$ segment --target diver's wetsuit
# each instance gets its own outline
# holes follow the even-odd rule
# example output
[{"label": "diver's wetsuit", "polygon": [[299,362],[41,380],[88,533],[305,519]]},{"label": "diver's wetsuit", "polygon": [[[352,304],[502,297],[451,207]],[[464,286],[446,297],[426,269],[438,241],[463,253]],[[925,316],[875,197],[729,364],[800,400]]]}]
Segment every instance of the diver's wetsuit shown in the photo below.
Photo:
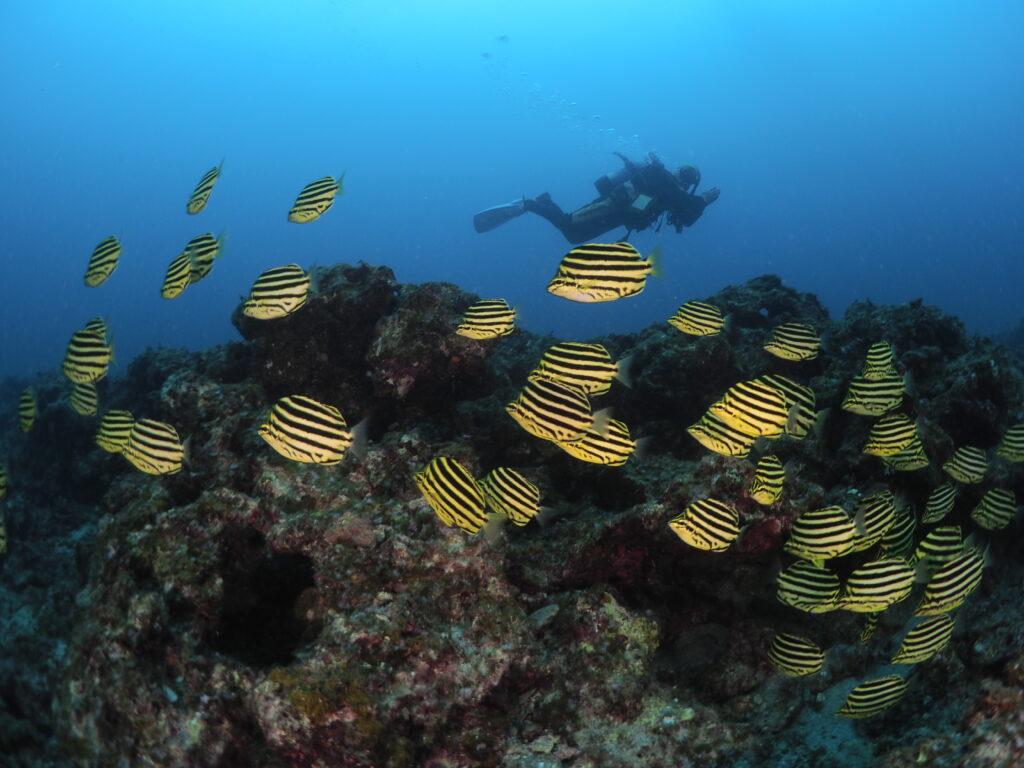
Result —
[{"label": "diver's wetsuit", "polygon": [[667,220],[678,232],[696,222],[709,202],[704,197],[684,190],[670,171],[652,154],[648,162],[640,164],[634,163],[620,154],[626,167],[611,176],[604,176],[595,183],[600,197],[571,213],[566,213],[545,193],[537,198],[524,200],[525,209],[543,217],[559,229],[570,243],[577,244],[589,241],[619,226],[624,226],[631,232],[649,228],[667,211]]}]

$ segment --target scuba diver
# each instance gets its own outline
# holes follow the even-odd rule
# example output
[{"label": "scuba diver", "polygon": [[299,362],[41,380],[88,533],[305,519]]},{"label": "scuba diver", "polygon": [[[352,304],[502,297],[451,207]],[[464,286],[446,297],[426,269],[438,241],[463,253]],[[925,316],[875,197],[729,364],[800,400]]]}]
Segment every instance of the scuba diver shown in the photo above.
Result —
[{"label": "scuba diver", "polygon": [[718,199],[720,191],[715,187],[696,195],[701,178],[699,170],[691,165],[682,165],[674,173],[669,171],[654,153],[649,153],[647,162],[636,163],[618,152],[614,152],[623,161],[624,167],[613,174],[603,176],[595,182],[599,197],[571,213],[566,213],[545,193],[533,199],[526,198],[483,210],[473,217],[474,228],[478,233],[487,232],[528,211],[547,219],[573,244],[588,242],[619,226],[627,227],[627,235],[654,226],[659,231],[665,220],[678,231],[694,224],[706,207]]}]

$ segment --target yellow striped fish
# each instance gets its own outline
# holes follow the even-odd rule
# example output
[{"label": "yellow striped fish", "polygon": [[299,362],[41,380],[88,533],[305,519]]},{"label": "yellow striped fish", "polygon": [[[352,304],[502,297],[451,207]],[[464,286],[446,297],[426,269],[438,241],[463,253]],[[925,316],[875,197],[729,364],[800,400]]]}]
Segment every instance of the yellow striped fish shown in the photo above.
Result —
[{"label": "yellow striped fish", "polygon": [[523,526],[536,517],[540,510],[540,489],[520,473],[507,467],[498,467],[490,472],[478,482],[488,508],[512,521],[516,526]]},{"label": "yellow striped fish", "polygon": [[880,541],[884,535],[894,524],[896,517],[896,508],[894,495],[889,491],[883,491],[861,498],[854,516],[855,526],[864,532],[857,536],[852,552],[861,551],[869,548]]},{"label": "yellow striped fish", "polygon": [[414,479],[420,491],[432,509],[447,526],[456,526],[470,534],[475,534],[486,524],[485,499],[483,490],[469,472],[456,460],[446,457],[439,457],[432,460],[425,468],[414,474]]},{"label": "yellow striped fish", "polygon": [[863,645],[868,643],[873,637],[877,628],[879,619],[881,612],[869,613],[865,615],[865,620],[864,625],[858,637],[858,643]]},{"label": "yellow striped fish", "polygon": [[619,420],[609,419],[604,434],[589,428],[584,437],[576,441],[555,443],[565,452],[583,461],[610,466],[620,466],[626,463],[637,447],[637,442],[632,439],[627,425]]},{"label": "yellow striped fish", "polygon": [[768,341],[763,348],[771,354],[782,359],[793,361],[813,360],[817,357],[820,345],[820,338],[815,328],[808,324],[791,322],[780,324],[774,328]]},{"label": "yellow striped fish", "polygon": [[980,584],[985,564],[985,556],[975,548],[966,548],[962,554],[947,563],[937,570],[927,583],[920,603],[914,616],[923,616],[947,613],[962,605],[968,596],[975,591]]},{"label": "yellow striped fish", "polygon": [[892,456],[910,447],[917,435],[915,424],[904,414],[897,413],[884,415],[876,421],[872,427],[863,450],[865,454],[883,457]]},{"label": "yellow striped fish", "polygon": [[773,438],[782,435],[793,409],[787,408],[785,396],[779,390],[755,380],[739,382],[728,389],[719,401],[712,404],[707,412],[735,429],[747,435]]},{"label": "yellow striped fish", "polygon": [[838,608],[855,612],[877,612],[905,599],[910,593],[914,585],[915,571],[900,557],[891,557],[869,562],[854,570],[846,580],[844,591],[838,601]]},{"label": "yellow striped fish", "polygon": [[187,248],[169,264],[161,289],[161,296],[165,299],[172,299],[177,297],[190,285],[191,275],[191,263]]},{"label": "yellow striped fish", "polygon": [[210,233],[205,233],[192,238],[186,246],[185,251],[188,255],[189,263],[189,284],[197,283],[208,275],[212,270],[215,259],[222,255],[226,234],[222,231],[216,238]]},{"label": "yellow striped fish", "polygon": [[505,410],[521,427],[534,436],[554,442],[572,442],[583,439],[589,429],[605,430],[607,420],[596,425],[587,394],[578,388],[545,379],[529,380],[517,398],[506,406]]},{"label": "yellow striped fish", "polygon": [[687,432],[706,448],[722,455],[740,458],[746,457],[757,438],[739,431],[722,421],[718,417],[706,412],[697,422],[687,428]]},{"label": "yellow striped fish", "polygon": [[863,379],[876,380],[898,377],[898,372],[894,365],[894,352],[892,347],[887,341],[881,340],[871,345],[866,354],[865,362],[860,375]]},{"label": "yellow striped fish", "polygon": [[891,469],[902,472],[919,470],[929,466],[929,461],[922,442],[916,434],[908,446],[894,454],[881,457],[883,462]]},{"label": "yellow striped fish", "polygon": [[787,676],[796,677],[814,674],[821,670],[824,663],[824,653],[820,647],[810,639],[803,636],[787,633],[779,633],[774,636],[767,653],[768,658],[775,668]]},{"label": "yellow striped fish", "polygon": [[74,383],[84,383],[97,381],[106,376],[113,357],[113,350],[103,335],[96,331],[82,329],[74,333],[69,342],[62,365],[62,370],[65,376]]},{"label": "yellow striped fish", "polygon": [[882,549],[888,555],[904,557],[910,553],[914,544],[914,535],[917,523],[913,509],[907,505],[896,510],[895,518],[892,524],[882,537]]},{"label": "yellow striped fish", "polygon": [[964,541],[961,527],[956,524],[946,526],[938,526],[928,532],[915,549],[910,562],[920,567],[929,577],[945,564],[961,555],[964,547]]},{"label": "yellow striped fish", "polygon": [[19,428],[25,434],[31,433],[38,411],[37,404],[34,392],[31,388],[25,388],[19,397],[18,414]]},{"label": "yellow striped fish", "polygon": [[925,620],[920,623],[907,633],[897,651],[890,661],[891,664],[915,664],[928,660],[947,646],[952,636],[954,628],[954,620],[947,614],[941,614]]},{"label": "yellow striped fish", "polygon": [[816,407],[816,398],[813,390],[809,387],[801,384],[785,376],[774,374],[759,377],[753,381],[769,386],[778,390],[784,397],[790,416],[785,425],[785,433],[789,436],[799,440],[807,436],[817,420]]},{"label": "yellow striped fish", "polygon": [[714,305],[706,302],[691,300],[680,306],[672,316],[668,319],[668,323],[687,335],[698,336],[708,336],[718,334],[723,328],[725,324],[725,319],[720,309]]},{"label": "yellow striped fish", "polygon": [[930,493],[921,522],[925,524],[932,524],[940,521],[944,518],[953,510],[956,497],[956,488],[952,482],[945,481]]},{"label": "yellow striped fish", "polygon": [[958,482],[969,484],[979,483],[984,477],[987,470],[987,458],[984,450],[969,445],[955,450],[953,456],[942,465],[942,470]]},{"label": "yellow striped fish", "polygon": [[870,416],[880,416],[897,408],[902,404],[906,386],[903,378],[896,376],[869,379],[858,375],[851,380],[841,407],[852,413]]},{"label": "yellow striped fish", "polygon": [[592,243],[572,249],[562,260],[553,279],[549,283],[547,290],[554,295],[574,301],[587,303],[608,301],[637,295],[645,288],[647,275],[659,276],[660,246],[645,260],[635,247],[624,241],[612,244]]},{"label": "yellow striped fish", "polygon": [[774,504],[781,497],[785,475],[784,467],[776,455],[766,455],[761,458],[756,467],[748,489],[748,495],[758,503],[764,505]]},{"label": "yellow striped fish", "polygon": [[681,514],[669,521],[668,525],[673,532],[686,543],[698,549],[713,552],[724,552],[740,534],[740,521],[738,512],[730,506],[714,499],[703,499],[694,502],[687,506]]},{"label": "yellow striped fish", "polygon": [[607,393],[610,389],[612,380],[617,378],[628,386],[630,382],[628,373],[629,357],[614,363],[604,345],[573,342],[561,342],[550,347],[543,356],[536,369],[530,374],[530,378],[545,378],[576,387],[591,395],[599,395]]},{"label": "yellow striped fish", "polygon": [[836,602],[840,592],[840,581],[837,575],[825,568],[803,560],[797,560],[778,575],[777,599],[784,604],[802,611],[814,614],[829,612],[835,610],[837,606]]},{"label": "yellow striped fish", "polygon": [[991,489],[986,491],[981,501],[971,513],[972,520],[981,528],[990,531],[1001,530],[1009,526],[1017,512],[1016,498],[1013,491],[1004,489]]},{"label": "yellow striped fish", "polygon": [[79,415],[86,416],[95,416],[98,410],[98,402],[99,398],[97,388],[95,382],[80,382],[74,384],[69,398],[71,406]]},{"label": "yellow striped fish", "polygon": [[305,223],[310,222],[318,218],[332,207],[336,196],[344,194],[343,187],[345,172],[335,179],[329,176],[323,177],[307,184],[299,194],[288,215],[288,222]]},{"label": "yellow striped fish", "polygon": [[108,326],[102,317],[94,317],[88,321],[84,327],[84,330],[97,332],[110,344],[111,340]]},{"label": "yellow striped fish", "polygon": [[1016,463],[1024,462],[1024,424],[1015,424],[1007,429],[996,449],[996,454],[1008,461]]},{"label": "yellow striped fish", "polygon": [[121,245],[116,237],[110,236],[99,243],[95,248],[89,260],[84,278],[84,284],[88,287],[95,287],[104,283],[116,269],[122,249]]},{"label": "yellow striped fish", "polygon": [[898,703],[906,693],[907,682],[899,675],[891,675],[867,681],[854,688],[835,715],[839,717],[858,719],[868,718],[878,714]]},{"label": "yellow striped fish", "polygon": [[474,339],[491,339],[511,334],[515,328],[516,310],[509,306],[505,299],[479,300],[465,310],[462,321],[457,327],[455,334]]},{"label": "yellow striped fish", "polygon": [[206,206],[213,188],[221,173],[223,164],[223,159],[219,165],[210,169],[201,177],[187,203],[186,208],[186,213],[192,215],[197,214],[203,210]]},{"label": "yellow striped fish", "polygon": [[130,411],[124,410],[109,410],[103,415],[95,437],[95,444],[106,452],[118,454],[122,453],[128,441],[134,422],[134,418]]},{"label": "yellow striped fish", "polygon": [[174,474],[181,470],[184,459],[184,447],[176,431],[172,425],[154,420],[141,419],[134,422],[127,441],[122,452],[124,456],[135,468],[144,473],[157,475]]},{"label": "yellow striped fish", "polygon": [[281,397],[272,407],[267,422],[259,427],[258,433],[272,448],[285,457],[298,462],[332,465],[339,463],[353,442],[353,435],[339,410],[334,406],[321,403],[311,398],[299,395]]},{"label": "yellow striped fish", "polygon": [[306,304],[311,282],[306,272],[296,264],[291,264],[281,267],[273,268],[262,273],[257,279],[251,289],[249,298],[243,304],[243,315],[262,320],[282,318],[295,312]]},{"label": "yellow striped fish", "polygon": [[805,511],[794,522],[788,539],[784,547],[785,551],[798,557],[818,563],[847,554],[853,550],[858,535],[854,522],[843,508],[835,505],[822,508]]}]

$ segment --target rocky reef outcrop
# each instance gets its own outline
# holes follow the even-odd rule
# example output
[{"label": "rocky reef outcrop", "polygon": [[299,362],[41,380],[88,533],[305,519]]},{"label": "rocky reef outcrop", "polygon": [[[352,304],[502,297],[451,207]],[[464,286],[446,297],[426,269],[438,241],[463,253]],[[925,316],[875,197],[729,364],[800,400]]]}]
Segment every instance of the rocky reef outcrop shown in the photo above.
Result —
[{"label": "rocky reef outcrop", "polygon": [[[834,322],[817,300],[767,275],[710,297],[731,319],[722,335],[692,339],[665,325],[600,340],[616,358],[630,356],[634,381],[596,399],[644,439],[644,453],[618,468],[586,464],[527,434],[503,411],[552,340],[524,332],[489,342],[456,337],[453,326],[474,297],[449,284],[399,285],[388,268],[344,264],[316,271],[317,295],[294,316],[269,323],[233,316],[243,340],[198,353],[151,349],[100,390],[104,404],[172,423],[189,442],[189,462],[178,475],[154,479],[92,446],[93,422],[67,409],[65,384],[52,374],[34,382],[42,410],[32,435],[4,434],[11,487],[5,505],[9,550],[1,564],[0,744],[10,765],[265,766],[587,768],[602,766],[1010,766],[1024,759],[1024,647],[1019,589],[1024,567],[1018,521],[1006,536],[993,536],[983,585],[959,612],[952,646],[913,670],[906,699],[879,717],[856,723],[832,717],[852,685],[885,669],[913,608],[911,599],[884,612],[872,642],[858,643],[864,617],[842,612],[813,617],[783,606],[774,595],[783,542],[800,511],[889,487],[919,509],[941,476],[938,466],[961,444],[991,448],[1021,409],[1024,373],[1004,347],[966,335],[959,321],[919,302],[887,307],[861,302]],[[816,431],[804,440],[780,439],[771,448],[789,467],[783,499],[765,508],[746,495],[753,462],[708,453],[685,430],[730,384],[765,373],[783,373],[813,386],[822,413]],[[411,475],[439,455],[454,457],[478,477],[497,466],[514,467],[543,490],[544,521],[472,537],[443,525],[421,496]],[[861,451],[871,421],[837,407],[870,343],[890,340],[909,382],[905,410],[917,420],[931,466],[914,472],[894,472]],[[365,456],[350,455],[338,466],[299,465],[276,454],[256,434],[275,398],[298,393],[337,405],[351,424],[366,418],[370,440]],[[665,525],[688,504],[709,494],[736,505],[745,531],[729,552],[713,554],[688,548]],[[806,633],[828,649],[825,669],[808,679],[784,679],[768,663],[765,648],[778,630]],[[772,358],[761,348],[772,326],[789,321],[811,322],[823,332],[824,349],[816,360],[793,363]],[[993,459],[986,483],[1024,493],[1021,467]],[[4,382],[0,396],[13,403],[23,382]],[[961,503],[968,511],[979,489],[965,489]]]}]

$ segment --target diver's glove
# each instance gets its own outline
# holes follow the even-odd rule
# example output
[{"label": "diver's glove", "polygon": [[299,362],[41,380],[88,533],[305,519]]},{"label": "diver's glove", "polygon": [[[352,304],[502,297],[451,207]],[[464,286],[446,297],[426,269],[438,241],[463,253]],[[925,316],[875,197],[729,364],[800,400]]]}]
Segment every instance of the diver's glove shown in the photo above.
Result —
[{"label": "diver's glove", "polygon": [[705,205],[709,205],[717,200],[720,194],[720,190],[716,187],[708,189],[701,194],[705,201]]}]

